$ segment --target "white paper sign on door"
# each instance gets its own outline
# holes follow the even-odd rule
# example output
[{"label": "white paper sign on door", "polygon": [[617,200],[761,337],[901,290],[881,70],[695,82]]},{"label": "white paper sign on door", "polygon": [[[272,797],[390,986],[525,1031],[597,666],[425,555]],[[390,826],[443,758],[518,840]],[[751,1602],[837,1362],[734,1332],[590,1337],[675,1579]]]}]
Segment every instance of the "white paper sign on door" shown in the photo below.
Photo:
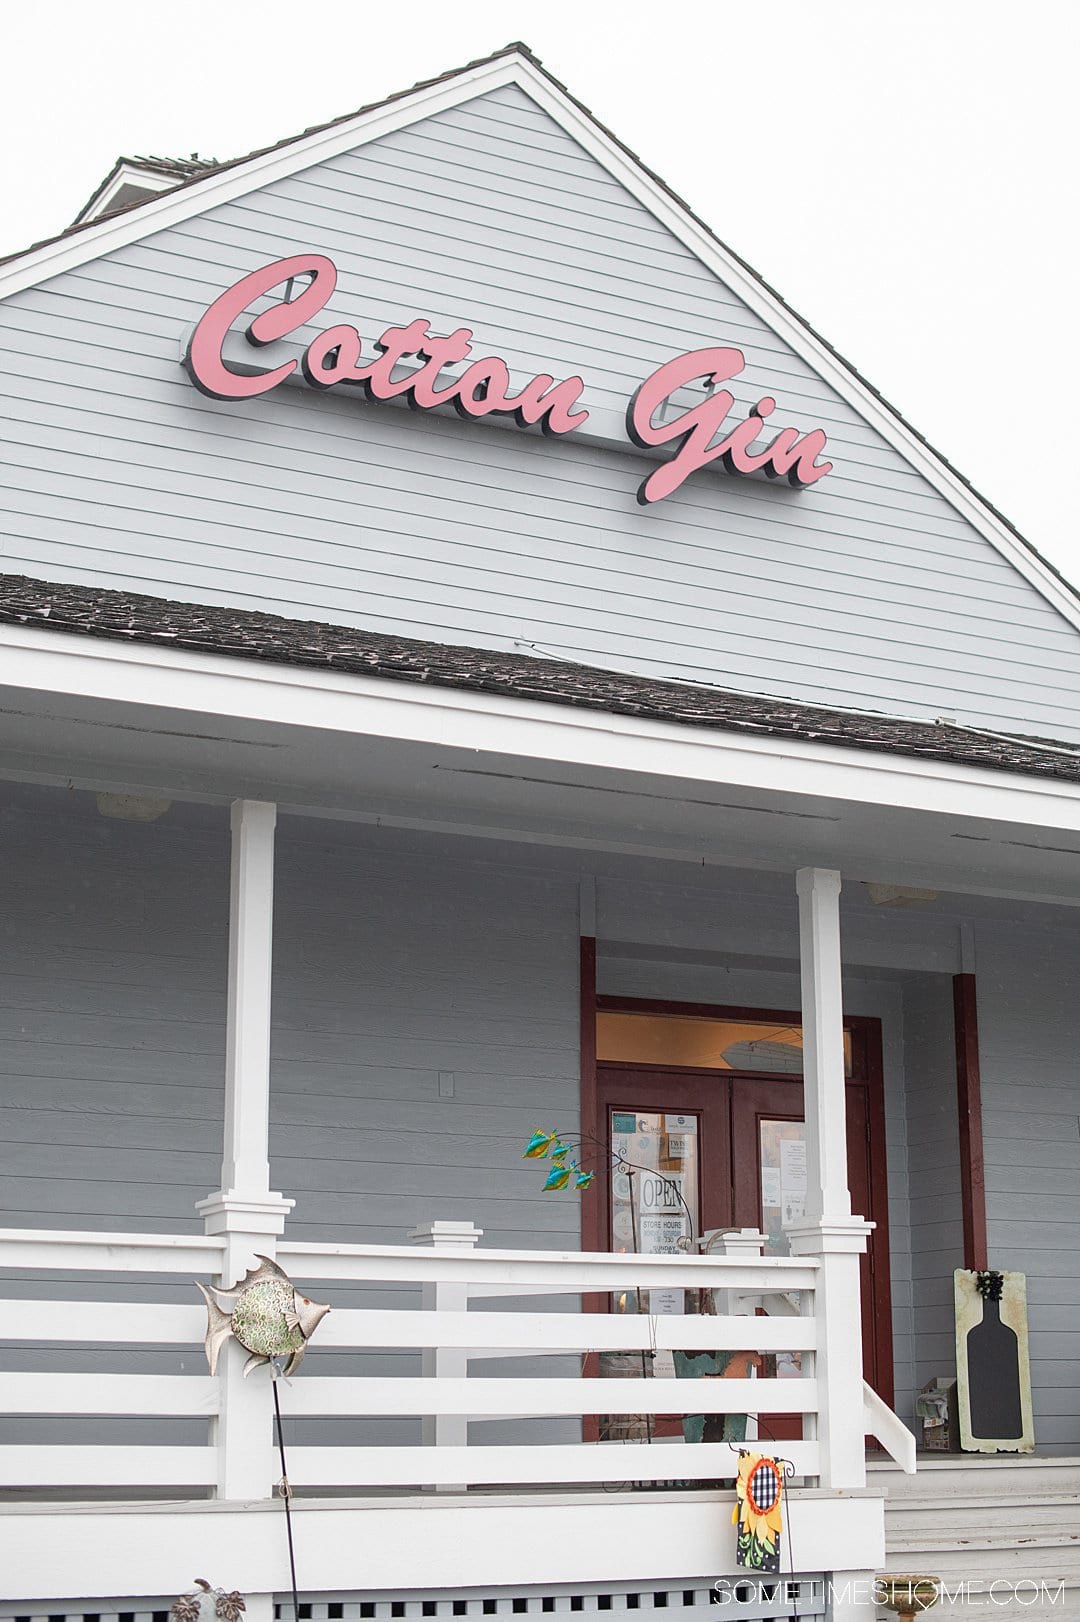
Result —
[{"label": "white paper sign on door", "polygon": [[677,1288],[653,1288],[648,1291],[649,1301],[649,1312],[654,1315],[681,1315],[684,1311],[685,1291]]},{"label": "white paper sign on door", "polygon": [[688,1224],[682,1214],[643,1214],[639,1219],[639,1251],[643,1254],[654,1254],[675,1255],[681,1253],[679,1242],[686,1233]]},{"label": "white paper sign on door", "polygon": [[780,1171],[782,1222],[784,1227],[792,1226],[803,1220],[805,1214],[807,1183],[807,1157],[805,1140],[785,1138],[780,1141]]}]

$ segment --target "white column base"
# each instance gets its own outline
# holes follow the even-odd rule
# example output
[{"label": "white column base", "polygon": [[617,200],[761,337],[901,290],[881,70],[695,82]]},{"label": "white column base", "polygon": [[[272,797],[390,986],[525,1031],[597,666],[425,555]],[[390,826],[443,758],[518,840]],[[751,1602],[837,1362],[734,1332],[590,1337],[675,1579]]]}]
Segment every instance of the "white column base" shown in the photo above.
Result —
[{"label": "white column base", "polygon": [[787,1228],[783,1231],[789,1242],[792,1255],[860,1254],[866,1249],[868,1238],[877,1225],[860,1217],[851,1217]]},{"label": "white column base", "polygon": [[283,1234],[287,1218],[296,1202],[277,1193],[249,1197],[219,1191],[197,1202],[195,1207],[203,1219],[207,1235],[223,1235],[226,1241],[221,1274],[222,1285],[227,1288],[242,1278],[255,1261],[256,1255],[262,1254],[274,1259],[277,1238]]},{"label": "white column base", "polygon": [[862,1359],[860,1258],[875,1224],[854,1216],[813,1223],[787,1230],[792,1255],[818,1257],[819,1265],[814,1293],[814,1313],[817,1329],[817,1348],[813,1359],[819,1397],[817,1424],[821,1487],[847,1489],[865,1487],[865,1430]]},{"label": "white column base", "polygon": [[216,1234],[240,1231],[255,1234],[279,1235],[283,1233],[286,1220],[296,1201],[273,1192],[261,1196],[249,1197],[230,1192],[219,1191],[197,1202],[195,1208],[203,1218],[206,1234]]}]

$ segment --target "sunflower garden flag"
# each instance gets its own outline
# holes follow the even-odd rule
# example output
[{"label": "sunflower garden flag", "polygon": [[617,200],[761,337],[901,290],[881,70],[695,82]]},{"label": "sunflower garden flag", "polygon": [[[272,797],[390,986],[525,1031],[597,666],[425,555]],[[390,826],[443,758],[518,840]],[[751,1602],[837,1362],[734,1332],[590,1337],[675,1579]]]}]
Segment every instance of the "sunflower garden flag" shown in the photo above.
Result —
[{"label": "sunflower garden flag", "polygon": [[740,1450],[736,1489],[737,1501],[731,1520],[738,1527],[736,1561],[739,1566],[762,1572],[779,1572],[784,1471],[782,1463],[772,1458]]}]

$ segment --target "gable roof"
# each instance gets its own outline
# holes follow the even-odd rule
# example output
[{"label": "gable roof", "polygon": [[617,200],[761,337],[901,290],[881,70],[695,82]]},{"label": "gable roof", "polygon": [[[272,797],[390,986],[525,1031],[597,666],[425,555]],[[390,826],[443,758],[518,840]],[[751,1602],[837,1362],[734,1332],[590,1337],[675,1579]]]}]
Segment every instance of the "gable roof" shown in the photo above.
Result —
[{"label": "gable roof", "polygon": [[513,42],[497,52],[266,147],[195,173],[157,196],[136,201],[96,219],[82,220],[55,236],[0,261],[0,299],[276,180],[510,83],[524,91],[803,358],[1075,628],[1080,631],[1080,593],[889,401],[624,143],[605,126],[520,42]]},{"label": "gable roof", "polygon": [[0,623],[290,666],[485,692],[706,729],[812,742],[1080,783],[1080,748],[1043,739],[986,732],[945,722],[931,723],[811,705],[602,669],[570,661],[438,643],[240,609],[196,605],[106,588],[44,582],[18,576],[0,576]]}]

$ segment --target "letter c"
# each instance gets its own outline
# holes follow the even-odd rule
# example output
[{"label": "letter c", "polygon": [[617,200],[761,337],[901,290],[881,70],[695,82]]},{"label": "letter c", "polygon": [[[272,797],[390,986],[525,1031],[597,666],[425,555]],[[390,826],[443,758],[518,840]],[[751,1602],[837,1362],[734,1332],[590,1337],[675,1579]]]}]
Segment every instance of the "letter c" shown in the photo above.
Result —
[{"label": "letter c", "polygon": [[295,277],[310,276],[312,281],[299,293],[254,317],[246,336],[254,346],[272,343],[301,327],[324,308],[336,288],[336,268],[329,259],[311,252],[279,260],[247,275],[219,296],[209,307],[196,325],[184,356],[184,365],[196,388],[209,397],[221,400],[247,399],[269,392],[297,369],[296,359],[252,377],[227,368],[221,355],[225,339],[234,322],[257,298]]}]

